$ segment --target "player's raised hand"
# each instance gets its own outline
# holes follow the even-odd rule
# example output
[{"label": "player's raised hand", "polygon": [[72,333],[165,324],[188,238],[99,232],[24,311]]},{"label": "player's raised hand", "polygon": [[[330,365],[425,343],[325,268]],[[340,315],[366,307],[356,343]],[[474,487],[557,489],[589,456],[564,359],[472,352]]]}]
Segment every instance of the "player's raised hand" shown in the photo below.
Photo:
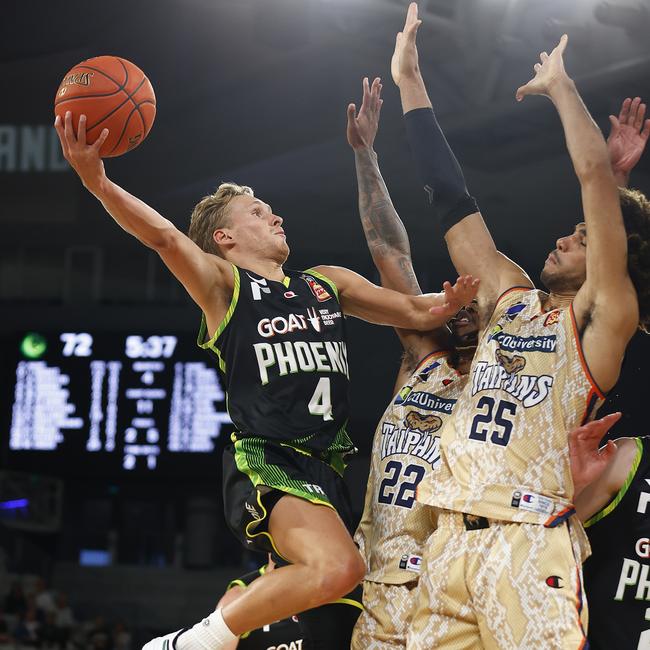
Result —
[{"label": "player's raised hand", "polygon": [[444,300],[443,304],[431,308],[430,313],[436,315],[445,315],[451,318],[457,314],[464,306],[469,304],[476,297],[480,282],[478,278],[474,278],[471,275],[459,276],[454,285],[447,281],[443,283]]},{"label": "player's raised hand", "polygon": [[372,148],[378,128],[381,107],[383,102],[380,96],[382,87],[380,78],[376,77],[370,87],[368,77],[363,78],[363,96],[361,106],[357,116],[356,105],[352,103],[348,105],[347,114],[347,136],[348,142],[353,149]]},{"label": "player's raised hand", "polygon": [[570,432],[568,438],[570,463],[574,486],[574,498],[588,485],[599,478],[613,458],[616,451],[616,444],[610,440],[605,446],[599,447],[600,442],[607,432],[621,417],[621,413],[617,412],[590,422]]},{"label": "player's raised hand", "polygon": [[563,59],[563,54],[566,48],[568,41],[568,37],[565,33],[561,38],[558,44],[552,51],[550,55],[545,52],[540,53],[540,59],[541,63],[536,63],[533,67],[536,75],[527,83],[517,89],[516,94],[517,101],[521,101],[526,95],[550,95],[551,89],[557,82],[568,79],[564,66]]},{"label": "player's raised hand", "polygon": [[71,111],[67,111],[63,122],[58,115],[55,120],[54,126],[62,146],[63,155],[79,176],[83,184],[91,191],[96,183],[104,174],[104,165],[99,153],[101,147],[110,132],[105,128],[93,144],[86,144],[86,115],[80,115],[76,136],[73,128]]},{"label": "player's raised hand", "polygon": [[404,80],[413,79],[419,75],[418,52],[417,53],[416,39],[417,31],[422,21],[418,19],[418,8],[416,3],[412,2],[409,6],[404,27],[402,31],[397,34],[395,47],[391,62],[391,74],[394,82],[398,87]]},{"label": "player's raised hand", "polygon": [[647,144],[650,134],[650,119],[645,119],[646,105],[642,103],[640,96],[633,99],[627,97],[623,102],[618,117],[610,115],[611,130],[607,142],[612,168],[615,174],[619,174],[627,178],[632,170],[639,160]]}]

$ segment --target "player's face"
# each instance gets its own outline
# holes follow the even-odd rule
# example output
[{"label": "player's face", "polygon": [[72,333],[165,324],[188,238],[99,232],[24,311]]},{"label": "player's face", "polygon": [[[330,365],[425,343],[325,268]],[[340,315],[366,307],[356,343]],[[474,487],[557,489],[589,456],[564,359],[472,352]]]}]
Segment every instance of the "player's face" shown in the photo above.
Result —
[{"label": "player's face", "polygon": [[556,249],[549,254],[547,258],[540,276],[541,281],[550,291],[561,292],[577,292],[586,279],[586,254],[587,236],[585,224],[579,223],[572,234],[558,239],[556,245]]},{"label": "player's face", "polygon": [[271,258],[284,263],[289,253],[289,249],[283,227],[282,228],[283,219],[273,213],[271,206],[257,198],[246,195],[242,195],[232,199],[229,205],[229,213],[230,227],[223,230],[228,230],[233,241],[240,251],[262,258]]},{"label": "player's face", "polygon": [[447,322],[456,346],[465,347],[476,345],[479,328],[479,318],[477,301],[473,300],[470,304],[462,308],[453,318]]}]

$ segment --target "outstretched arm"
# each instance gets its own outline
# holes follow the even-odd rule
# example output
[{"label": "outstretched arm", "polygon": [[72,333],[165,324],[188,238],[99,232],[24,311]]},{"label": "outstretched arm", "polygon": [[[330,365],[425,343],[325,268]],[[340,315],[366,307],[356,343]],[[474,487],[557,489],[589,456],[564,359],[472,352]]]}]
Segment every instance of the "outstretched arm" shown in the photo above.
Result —
[{"label": "outstretched arm", "polygon": [[610,115],[611,130],[607,140],[607,144],[614,176],[619,187],[628,187],[630,174],[632,170],[638,162],[647,144],[650,133],[650,119],[644,120],[646,109],[646,104],[642,103],[640,96],[633,99],[627,97],[623,102],[618,117]]},{"label": "outstretched arm", "polygon": [[57,116],[55,126],[65,157],[79,176],[85,187],[98,199],[120,227],[159,254],[163,261],[205,313],[209,325],[221,321],[220,308],[224,313],[233,282],[231,266],[219,257],[206,253],[155,210],[108,179],[99,151],[108,134],[106,128],[93,145],[86,144],[86,116],[80,115],[77,136],[74,131],[70,111],[63,122]]},{"label": "outstretched arm", "polygon": [[457,313],[461,307],[470,303],[476,295],[479,282],[470,276],[460,276],[454,285],[448,282],[443,282],[443,292],[436,294],[408,295],[375,285],[356,273],[346,268],[331,266],[317,266],[313,269],[331,279],[336,285],[344,313],[372,323],[422,331],[428,331],[444,325],[448,319]]},{"label": "outstretched arm", "polygon": [[502,292],[513,286],[532,286],[531,281],[522,269],[498,251],[473,198],[468,193],[462,171],[437,122],[419,68],[416,41],[417,30],[421,22],[418,18],[416,3],[410,3],[404,28],[397,36],[395,49],[391,63],[391,74],[400,91],[408,138],[432,211],[441,223],[451,258],[458,272],[481,278],[479,301],[485,311]]},{"label": "outstretched arm", "polygon": [[564,34],[558,45],[549,55],[544,51],[540,56],[540,63],[534,65],[535,77],[516,91],[518,101],[531,94],[547,95],[553,102],[562,122],[568,151],[581,186],[583,209],[587,235],[586,258],[586,280],[579,290],[573,303],[574,310],[586,361],[597,384],[606,392],[617,382],[625,349],[639,322],[638,300],[627,270],[627,236],[622,217],[618,189],[611,167],[608,149],[602,134],[583,103],[572,80],[564,69],[563,54],[569,39]]},{"label": "outstretched arm", "polygon": [[[418,295],[422,293],[413,268],[409,240],[405,227],[394,207],[379,168],[378,159],[372,146],[377,132],[382,101],[380,79],[376,77],[370,87],[367,77],[363,79],[363,100],[357,115],[355,104],[348,105],[347,138],[354,152],[358,186],[359,212],[368,247],[376,267],[380,274],[382,286],[409,295]],[[396,381],[397,386],[401,387],[414,370],[419,360],[430,353],[444,348],[449,335],[444,327],[430,332],[424,332],[395,328],[404,349],[404,355]]]}]

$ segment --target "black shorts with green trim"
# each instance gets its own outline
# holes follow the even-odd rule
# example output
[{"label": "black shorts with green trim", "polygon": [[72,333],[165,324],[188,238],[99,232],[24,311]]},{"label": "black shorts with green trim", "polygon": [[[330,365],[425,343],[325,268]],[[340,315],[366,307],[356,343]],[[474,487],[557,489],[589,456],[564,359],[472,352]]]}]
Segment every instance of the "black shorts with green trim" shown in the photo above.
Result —
[{"label": "black shorts with green trim", "polygon": [[332,507],[339,515],[352,536],[356,523],[353,518],[349,493],[341,475],[329,464],[303,451],[263,438],[243,438],[225,447],[223,459],[223,493],[225,518],[230,529],[246,548],[263,552],[270,552],[282,559],[268,531],[268,524],[271,511],[282,495],[289,494],[326,507]]}]

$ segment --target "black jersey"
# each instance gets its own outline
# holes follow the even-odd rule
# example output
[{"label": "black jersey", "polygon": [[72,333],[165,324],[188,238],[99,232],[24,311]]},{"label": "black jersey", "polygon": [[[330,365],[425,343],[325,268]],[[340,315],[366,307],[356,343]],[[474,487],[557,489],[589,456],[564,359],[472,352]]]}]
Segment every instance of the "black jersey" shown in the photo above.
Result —
[{"label": "black jersey", "polygon": [[630,474],[617,494],[609,504],[584,524],[592,547],[592,555],[584,564],[584,579],[589,609],[589,642],[592,650],[646,650],[650,648],[650,437],[636,438],[637,452]]},{"label": "black jersey", "polygon": [[336,286],[332,281],[312,270],[302,272],[285,270],[284,282],[269,280],[253,272],[233,265],[234,287],[231,303],[224,319],[211,339],[203,317],[198,344],[215,355],[224,377],[229,415],[238,430],[237,437],[259,437],[277,440],[309,451],[322,452],[329,451],[346,452],[354,448],[345,430],[348,414],[348,393],[349,375],[344,320]]},{"label": "black jersey", "polygon": [[[303,638],[297,615],[254,630],[241,636],[237,646],[237,650],[311,650],[311,646]],[[254,580],[264,573],[266,566],[249,573],[233,581],[228,585],[227,589],[237,586],[246,587]]]}]

